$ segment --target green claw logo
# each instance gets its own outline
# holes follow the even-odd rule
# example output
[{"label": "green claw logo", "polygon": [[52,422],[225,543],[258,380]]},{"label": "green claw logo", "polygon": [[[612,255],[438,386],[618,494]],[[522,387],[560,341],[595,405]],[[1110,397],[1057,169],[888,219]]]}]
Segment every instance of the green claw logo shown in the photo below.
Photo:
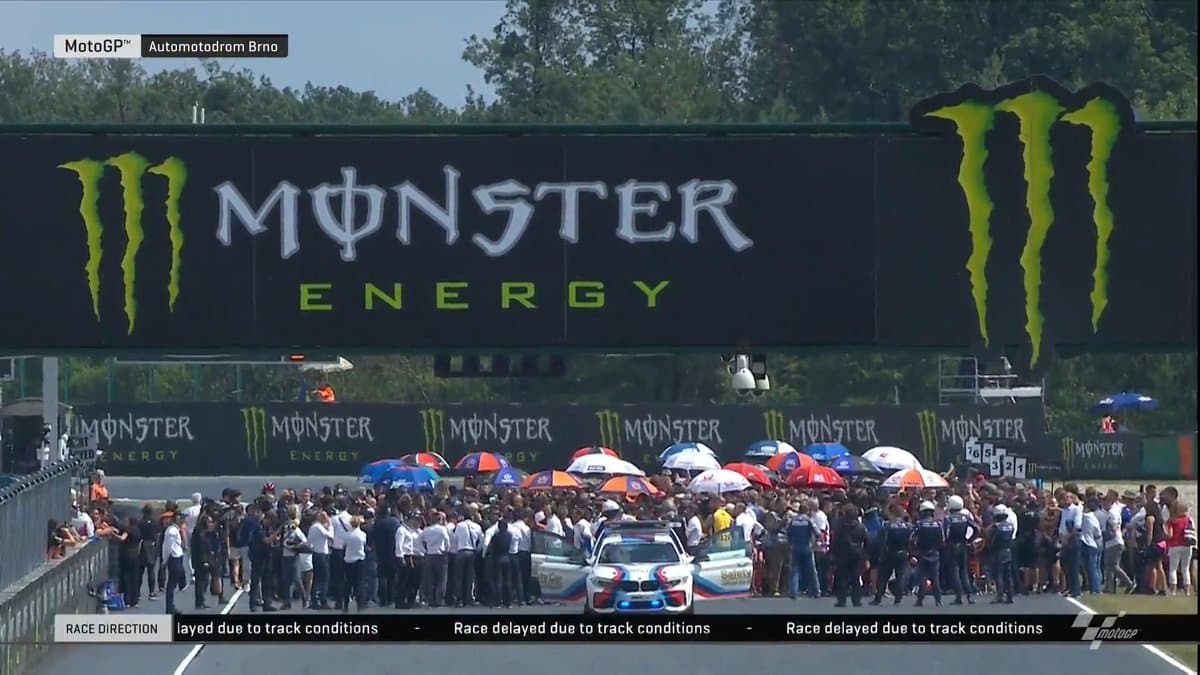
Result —
[{"label": "green claw logo", "polygon": [[171,259],[169,278],[167,283],[169,308],[173,313],[180,291],[181,254],[184,243],[180,204],[188,173],[185,163],[177,157],[170,157],[155,166],[137,152],[128,152],[105,160],[81,159],[60,164],[59,168],[75,173],[82,187],[79,209],[86,233],[87,258],[85,270],[94,316],[102,322],[100,295],[102,262],[104,257],[103,240],[105,225],[100,214],[101,182],[108,167],[115,168],[120,178],[124,211],[124,230],[127,243],[120,263],[124,290],[124,311],[129,336],[134,333],[137,322],[137,259],[146,234],[141,220],[146,207],[143,189],[143,178],[149,173],[166,179],[165,215],[169,228]]},{"label": "green claw logo", "polygon": [[261,407],[247,407],[241,409],[244,424],[245,438],[245,445],[248,458],[253,466],[258,466],[262,460],[268,457],[267,410]]},{"label": "green claw logo", "polygon": [[1056,218],[1050,192],[1056,171],[1056,159],[1050,131],[1061,122],[1090,130],[1090,160],[1086,163],[1088,193],[1093,205],[1092,218],[1096,233],[1096,252],[1091,295],[1091,332],[1097,332],[1108,303],[1108,283],[1109,241],[1116,223],[1110,204],[1109,161],[1120,137],[1134,126],[1132,108],[1122,95],[1106,85],[1094,84],[1074,94],[1052,81],[1039,77],[988,91],[970,85],[953,94],[940,95],[916,105],[912,114],[913,126],[928,127],[932,118],[951,121],[963,146],[957,180],[966,201],[972,250],[967,263],[980,337],[989,348],[987,265],[992,246],[991,218],[994,205],[984,172],[997,115],[1010,115],[1018,121],[1018,137],[1022,147],[1023,175],[1026,187],[1025,208],[1029,218],[1029,228],[1020,258],[1025,294],[1025,330],[1031,342],[1030,366],[1037,366],[1041,356],[1045,320],[1041,310],[1042,250]]},{"label": "green claw logo", "polygon": [[612,410],[600,410],[595,413],[598,424],[598,444],[620,452],[622,448],[622,425],[620,412]]}]

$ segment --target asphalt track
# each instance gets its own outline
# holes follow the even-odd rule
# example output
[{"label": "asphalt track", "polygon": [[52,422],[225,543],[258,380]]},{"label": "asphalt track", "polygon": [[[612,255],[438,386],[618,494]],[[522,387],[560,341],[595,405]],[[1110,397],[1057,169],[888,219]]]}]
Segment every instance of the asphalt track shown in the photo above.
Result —
[{"label": "asphalt track", "polygon": [[[115,675],[227,675],[231,673],[287,673],[291,675],[374,675],[402,670],[410,672],[511,672],[526,675],[604,675],[653,669],[662,675],[707,673],[788,672],[801,668],[814,672],[875,675],[915,669],[925,675],[960,675],[965,670],[1001,673],[1040,673],[1064,667],[1094,675],[1175,675],[1192,672],[1171,663],[1141,646],[1106,645],[1092,652],[1086,644],[869,645],[865,644],[633,644],[517,645],[490,644],[366,645],[206,645],[192,656],[194,645],[57,645],[33,672],[37,675],[52,675],[64,672],[101,672]],[[898,607],[834,609],[830,600],[751,599],[704,602],[698,606],[698,613],[745,614],[817,614],[838,612],[897,615],[932,613],[1076,614],[1082,608],[1056,595],[1022,597],[1012,606],[981,604],[962,607],[911,607],[911,600]],[[138,479],[112,477],[108,482],[114,497],[136,500],[187,498],[193,491],[216,495],[226,486],[241,488],[244,494],[255,494],[267,478],[172,478]],[[351,480],[337,477],[272,477],[279,488],[318,486]],[[579,612],[577,605],[495,611],[498,617],[510,613]],[[163,612],[162,600],[144,603],[138,612]],[[248,600],[243,594],[230,612],[248,612]],[[190,588],[179,607],[190,607]]]}]

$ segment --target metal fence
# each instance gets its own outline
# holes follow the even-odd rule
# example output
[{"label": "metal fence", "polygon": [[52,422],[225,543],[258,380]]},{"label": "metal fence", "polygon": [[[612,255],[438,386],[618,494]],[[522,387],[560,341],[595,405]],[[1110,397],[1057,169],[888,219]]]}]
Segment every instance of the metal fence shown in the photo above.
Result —
[{"label": "metal fence", "polygon": [[53,519],[64,523],[70,516],[71,490],[78,485],[79,477],[85,472],[84,461],[74,460],[56,463],[38,472],[21,478],[0,489],[0,541],[4,551],[0,556],[0,590],[6,589],[46,562],[48,547],[48,522]]}]

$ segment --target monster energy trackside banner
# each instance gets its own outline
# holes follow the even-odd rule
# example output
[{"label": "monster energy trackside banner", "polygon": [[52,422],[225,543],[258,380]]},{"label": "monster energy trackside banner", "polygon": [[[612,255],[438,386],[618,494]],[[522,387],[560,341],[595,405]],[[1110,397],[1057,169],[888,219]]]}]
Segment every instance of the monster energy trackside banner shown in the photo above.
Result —
[{"label": "monster energy trackside banner", "polygon": [[426,450],[440,453],[453,462],[470,451],[487,450],[504,454],[517,466],[529,470],[564,468],[574,450],[585,445],[604,444],[643,468],[654,469],[659,452],[672,443],[697,440],[716,448],[724,461],[737,461],[752,442],[779,438],[800,447],[817,442],[840,442],[856,454],[878,445],[905,447],[929,467],[942,467],[961,455],[963,444],[972,438],[1000,438],[1019,443],[1045,445],[1041,404],[982,407],[958,406],[758,406],[616,405],[611,407],[519,404],[508,405],[310,404],[162,403],[158,404],[77,406],[74,414],[75,433],[96,435],[106,469],[116,475],[352,475],[366,462]]},{"label": "monster energy trackside banner", "polygon": [[988,91],[973,86],[922,102],[913,110],[913,129],[893,134],[742,128],[719,134],[519,131],[431,134],[348,134],[165,133],[151,128],[99,134],[0,133],[0,288],[22,291],[0,293],[0,350],[129,349],[173,354],[270,348],[477,350],[556,348],[619,350],[682,346],[726,351],[742,343],[764,350],[808,346],[1026,349],[1013,365],[1043,367],[1056,347],[1188,347],[1196,342],[1196,128],[1149,134],[1121,93],[1100,84],[1072,91],[1039,77]]}]

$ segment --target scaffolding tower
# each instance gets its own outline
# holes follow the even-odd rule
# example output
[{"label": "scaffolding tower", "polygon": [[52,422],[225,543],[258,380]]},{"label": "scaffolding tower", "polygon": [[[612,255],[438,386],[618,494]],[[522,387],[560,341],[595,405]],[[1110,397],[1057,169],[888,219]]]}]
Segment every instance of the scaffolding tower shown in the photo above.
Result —
[{"label": "scaffolding tower", "polygon": [[1023,381],[1013,370],[1007,357],[1001,356],[995,364],[986,364],[975,356],[939,356],[939,403],[944,404],[969,402],[980,405],[1014,404],[1022,400],[1036,399],[1044,401],[1044,380],[1033,382]]}]

